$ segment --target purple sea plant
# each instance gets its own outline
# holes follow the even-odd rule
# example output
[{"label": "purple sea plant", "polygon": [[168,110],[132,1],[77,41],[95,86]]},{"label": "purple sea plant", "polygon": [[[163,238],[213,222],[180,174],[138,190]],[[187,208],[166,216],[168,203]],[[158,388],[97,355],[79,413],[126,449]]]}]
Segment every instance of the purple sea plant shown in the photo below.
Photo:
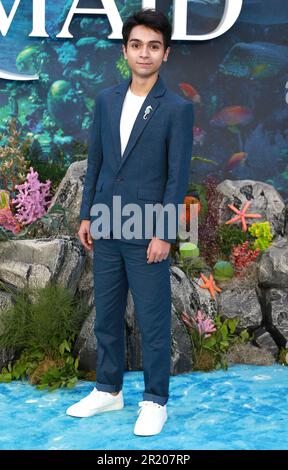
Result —
[{"label": "purple sea plant", "polygon": [[46,183],[39,182],[38,173],[30,166],[30,172],[27,176],[27,180],[22,184],[15,186],[19,193],[12,202],[17,209],[17,213],[15,215],[16,219],[24,225],[30,224],[45,214],[50,201],[46,200],[51,197],[50,189],[51,185],[51,181],[47,179]]}]

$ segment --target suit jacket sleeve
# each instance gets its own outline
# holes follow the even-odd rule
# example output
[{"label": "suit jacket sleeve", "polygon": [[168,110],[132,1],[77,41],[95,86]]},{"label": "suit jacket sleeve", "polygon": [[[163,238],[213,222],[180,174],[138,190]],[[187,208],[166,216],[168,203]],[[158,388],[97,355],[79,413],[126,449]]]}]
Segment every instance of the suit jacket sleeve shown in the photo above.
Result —
[{"label": "suit jacket sleeve", "polygon": [[84,184],[80,212],[80,220],[90,220],[90,211],[93,201],[97,181],[103,160],[101,137],[101,118],[100,95],[98,95],[95,101],[93,121],[89,131],[89,144],[87,168]]},{"label": "suit jacket sleeve", "polygon": [[[192,156],[193,136],[194,112],[192,103],[187,102],[177,108],[170,122],[167,153],[168,151],[168,176],[163,199],[163,207],[167,204],[173,204],[176,210],[176,223],[179,217],[178,204],[183,204],[185,195],[186,195],[189,183],[190,164]],[[157,237],[170,243],[176,243],[176,238],[169,236],[168,229],[168,222],[167,217],[164,220],[164,236]],[[178,230],[178,222],[176,228],[176,235]]]}]

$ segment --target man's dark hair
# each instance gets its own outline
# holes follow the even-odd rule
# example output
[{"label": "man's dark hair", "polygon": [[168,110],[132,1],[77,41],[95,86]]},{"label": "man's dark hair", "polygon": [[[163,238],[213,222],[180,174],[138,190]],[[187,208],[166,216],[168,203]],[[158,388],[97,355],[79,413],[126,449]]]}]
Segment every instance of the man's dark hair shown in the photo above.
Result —
[{"label": "man's dark hair", "polygon": [[139,25],[143,25],[150,28],[155,31],[162,33],[163,37],[164,47],[164,52],[170,46],[172,33],[172,28],[168,19],[164,13],[159,10],[153,9],[146,9],[144,8],[130,16],[124,23],[122,30],[123,40],[124,45],[126,49],[131,31],[134,27]]}]

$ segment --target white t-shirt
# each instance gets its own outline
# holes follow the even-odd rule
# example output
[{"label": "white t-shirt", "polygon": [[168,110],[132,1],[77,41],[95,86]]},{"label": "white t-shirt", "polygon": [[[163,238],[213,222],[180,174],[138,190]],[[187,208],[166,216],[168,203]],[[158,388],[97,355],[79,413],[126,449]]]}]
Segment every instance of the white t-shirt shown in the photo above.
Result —
[{"label": "white t-shirt", "polygon": [[122,110],[120,122],[121,151],[121,155],[123,156],[124,152],[130,136],[134,123],[145,100],[147,95],[145,96],[138,96],[131,92],[130,87],[129,87],[124,100]]}]

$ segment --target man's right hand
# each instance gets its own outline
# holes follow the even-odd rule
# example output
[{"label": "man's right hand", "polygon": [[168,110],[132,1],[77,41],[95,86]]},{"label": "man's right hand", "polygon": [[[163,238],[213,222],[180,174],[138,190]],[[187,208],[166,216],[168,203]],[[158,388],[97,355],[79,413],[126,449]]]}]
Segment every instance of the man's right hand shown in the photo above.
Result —
[{"label": "man's right hand", "polygon": [[78,233],[81,243],[84,247],[86,249],[90,251],[94,250],[93,249],[93,238],[91,237],[90,230],[90,220],[82,220],[81,223]]}]

